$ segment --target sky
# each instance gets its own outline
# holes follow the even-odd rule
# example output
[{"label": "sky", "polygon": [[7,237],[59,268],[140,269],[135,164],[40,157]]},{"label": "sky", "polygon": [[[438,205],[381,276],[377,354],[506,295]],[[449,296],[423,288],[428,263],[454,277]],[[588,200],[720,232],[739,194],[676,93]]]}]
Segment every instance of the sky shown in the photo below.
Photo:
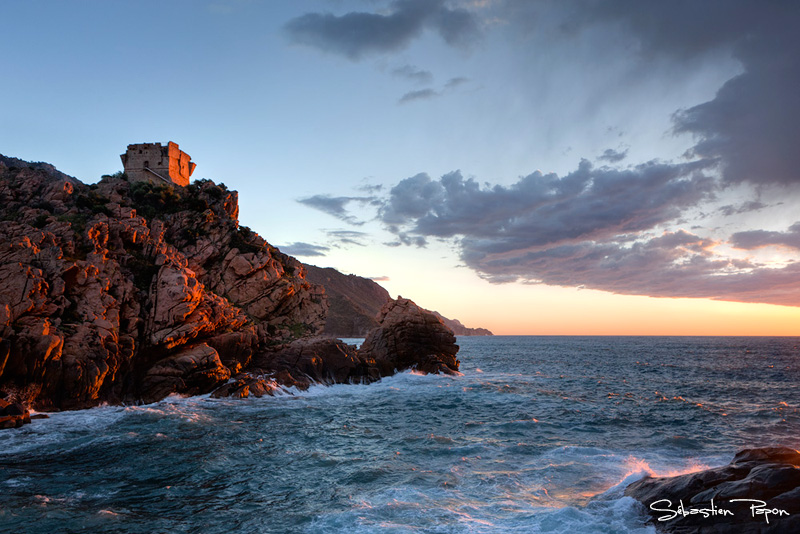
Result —
[{"label": "sky", "polygon": [[231,0],[109,1],[0,0],[3,81],[0,85],[0,154],[46,163],[89,184],[122,168],[119,156],[130,143],[175,141],[198,163],[193,178],[210,178],[240,192],[240,220],[281,250],[311,264],[372,278],[386,289],[470,326],[488,328],[497,334],[585,335],[800,335],[800,32],[800,2],[742,0],[553,0]]}]

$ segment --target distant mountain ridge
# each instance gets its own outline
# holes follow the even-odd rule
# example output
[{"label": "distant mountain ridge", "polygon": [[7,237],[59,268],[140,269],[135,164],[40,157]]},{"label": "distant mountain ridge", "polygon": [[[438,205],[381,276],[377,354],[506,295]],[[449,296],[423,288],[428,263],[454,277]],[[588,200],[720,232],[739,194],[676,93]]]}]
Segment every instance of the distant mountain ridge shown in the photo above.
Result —
[{"label": "distant mountain ridge", "polygon": [[323,286],[328,297],[329,311],[322,333],[337,337],[364,337],[368,331],[378,325],[377,316],[381,309],[390,299],[389,293],[382,287],[370,279],[354,275],[346,275],[332,268],[322,268],[306,264],[306,279],[312,283]]},{"label": "distant mountain ridge", "polygon": [[[328,298],[329,309],[323,333],[335,337],[364,337],[368,331],[378,325],[377,316],[381,309],[391,298],[388,292],[373,280],[355,275],[346,275],[330,267],[326,268],[305,264],[307,280],[314,284],[322,285]],[[484,328],[468,328],[458,320],[446,318],[437,312],[431,312],[443,321],[456,335],[469,336],[478,336],[493,335],[491,331]]]},{"label": "distant mountain ridge", "polygon": [[445,325],[449,327],[453,331],[455,335],[470,336],[490,336],[494,334],[490,330],[483,328],[470,328],[465,326],[458,319],[449,319],[443,316],[436,311],[432,311],[433,314],[442,320]]}]

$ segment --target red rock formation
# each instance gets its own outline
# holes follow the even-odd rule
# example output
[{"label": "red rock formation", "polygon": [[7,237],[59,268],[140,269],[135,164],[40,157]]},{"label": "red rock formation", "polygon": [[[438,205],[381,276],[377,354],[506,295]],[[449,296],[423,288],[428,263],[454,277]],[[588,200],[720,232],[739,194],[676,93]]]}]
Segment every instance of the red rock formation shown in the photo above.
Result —
[{"label": "red rock formation", "polygon": [[33,164],[0,156],[0,390],[40,410],[83,408],[105,402],[154,401],[172,392],[192,394],[210,391],[247,365],[252,355],[270,345],[321,330],[326,307],[323,290],[306,282],[300,263],[279,252],[254,233],[238,225],[237,194],[206,180],[185,188],[126,182],[123,176],[106,177],[98,184],[89,187],[45,164]]},{"label": "red rock formation", "polygon": [[217,395],[240,396],[270,394],[278,385],[306,387],[312,382],[369,382],[399,370],[415,368],[425,372],[455,372],[458,368],[453,334],[436,317],[404,299],[389,302],[378,315],[379,324],[359,351],[337,340],[314,338],[322,329],[328,304],[323,288],[306,281],[304,266],[238,223],[237,193],[204,180],[182,188],[145,182],[129,183],[124,176],[109,176],[89,187],[45,164],[33,164],[0,156],[0,393],[39,410],[77,409],[108,403],[156,401],[171,393],[196,394],[218,390]]}]

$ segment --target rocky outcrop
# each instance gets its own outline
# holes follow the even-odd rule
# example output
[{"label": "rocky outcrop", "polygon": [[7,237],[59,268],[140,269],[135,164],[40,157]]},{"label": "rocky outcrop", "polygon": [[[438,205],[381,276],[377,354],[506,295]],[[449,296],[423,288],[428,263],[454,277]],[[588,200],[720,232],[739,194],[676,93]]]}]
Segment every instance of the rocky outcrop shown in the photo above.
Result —
[{"label": "rocky outcrop", "polygon": [[275,347],[254,357],[248,369],[217,390],[211,395],[239,397],[271,395],[282,387],[308,388],[311,384],[356,383],[369,383],[403,370],[414,369],[422,372],[454,374],[458,372],[459,361],[454,357],[458,350],[453,333],[432,313],[420,308],[410,300],[401,298],[385,304],[377,319],[380,325],[371,331],[360,348],[329,337],[316,337],[301,339]]},{"label": "rocky outcrop", "polygon": [[419,307],[411,300],[400,297],[384,305],[379,315],[380,327],[370,332],[358,352],[374,360],[382,376],[408,369],[416,369],[422,372],[454,374],[458,372],[460,362],[454,357],[460,348],[456,345],[454,333],[432,313]]},{"label": "rocky outcrop", "polygon": [[645,505],[652,522],[658,531],[674,533],[731,534],[737,533],[756,534],[800,532],[800,453],[794,449],[782,448],[746,449],[736,454],[730,465],[674,477],[646,477],[626,487],[625,495],[633,497]]},{"label": "rocky outcrop", "polygon": [[[367,314],[373,301],[385,303],[361,350],[334,339],[315,337],[322,332],[328,302],[323,287],[309,282],[304,266],[238,223],[238,198],[236,192],[203,179],[185,187],[145,182],[129,183],[123,174],[105,177],[95,185],[86,185],[46,164],[32,164],[0,155],[0,398],[41,411],[85,408],[104,403],[154,402],[172,393],[246,397],[270,394],[282,386],[308,387],[311,383],[369,382],[410,367],[425,372],[457,372],[458,364],[453,334],[438,318],[405,299],[388,302],[386,291],[370,281],[366,290],[359,277],[345,277],[352,286],[350,302]],[[2,420],[16,426],[17,419]]]},{"label": "rocky outcrop", "polygon": [[128,182],[123,175],[107,176],[91,187],[48,166],[0,156],[0,390],[12,401],[41,410],[86,408],[104,402],[151,402],[173,392],[188,394],[210,392],[249,364],[255,353],[321,331],[327,306],[323,288],[307,282],[302,264],[271,246],[257,234],[239,225],[237,193],[210,181],[199,181],[187,187]]}]

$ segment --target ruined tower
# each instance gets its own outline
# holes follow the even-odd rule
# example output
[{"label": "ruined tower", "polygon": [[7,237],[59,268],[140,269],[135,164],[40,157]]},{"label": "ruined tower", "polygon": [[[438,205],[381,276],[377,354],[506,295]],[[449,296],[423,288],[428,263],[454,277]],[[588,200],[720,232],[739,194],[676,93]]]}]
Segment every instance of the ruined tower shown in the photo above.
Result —
[{"label": "ruined tower", "polygon": [[163,146],[159,143],[145,143],[128,145],[126,153],[120,156],[124,167],[124,171],[131,182],[146,181],[161,183],[170,183],[182,186],[187,186],[191,175],[196,167],[189,155],[179,149],[179,144],[170,141],[167,146]]}]

